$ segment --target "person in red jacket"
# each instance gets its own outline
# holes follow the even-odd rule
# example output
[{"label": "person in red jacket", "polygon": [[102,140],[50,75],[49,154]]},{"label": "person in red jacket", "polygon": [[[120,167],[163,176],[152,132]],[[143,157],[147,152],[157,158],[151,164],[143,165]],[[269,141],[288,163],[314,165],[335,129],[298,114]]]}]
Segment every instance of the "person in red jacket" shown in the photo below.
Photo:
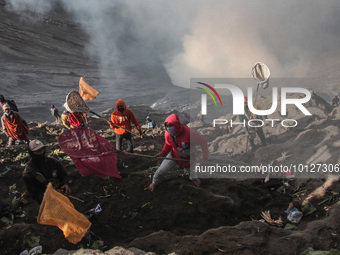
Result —
[{"label": "person in red jacket", "polygon": [[20,140],[28,141],[28,135],[29,129],[27,124],[25,120],[16,112],[12,110],[8,104],[4,104],[3,108],[4,112],[3,116],[1,118],[2,129],[8,138],[7,146],[9,147],[15,143],[15,141]]},{"label": "person in red jacket", "polygon": [[154,174],[152,183],[148,186],[150,191],[154,191],[155,187],[160,183],[162,178],[164,174],[168,172],[172,169],[177,165],[181,166],[187,170],[189,174],[189,179],[198,187],[200,186],[201,182],[194,173],[190,173],[190,159],[191,157],[195,158],[196,154],[196,147],[198,144],[201,148],[203,153],[203,161],[207,161],[209,157],[208,148],[208,144],[206,139],[196,131],[191,129],[180,122],[179,118],[176,114],[172,114],[167,117],[164,123],[166,130],[164,137],[165,137],[165,143],[163,148],[161,152],[154,156],[157,157],[165,157],[177,159],[185,159],[189,161],[177,161],[165,159],[161,164]]},{"label": "person in red jacket", "polygon": [[126,139],[128,146],[128,151],[132,153],[133,151],[133,145],[131,139],[131,132],[132,128],[131,123],[132,122],[140,133],[140,137],[143,138],[142,131],[141,127],[132,111],[131,110],[126,108],[126,106],[125,102],[121,99],[119,99],[116,103],[116,109],[111,115],[110,127],[114,129],[114,131],[116,134],[116,149],[121,150],[121,146],[123,138],[124,139]]}]

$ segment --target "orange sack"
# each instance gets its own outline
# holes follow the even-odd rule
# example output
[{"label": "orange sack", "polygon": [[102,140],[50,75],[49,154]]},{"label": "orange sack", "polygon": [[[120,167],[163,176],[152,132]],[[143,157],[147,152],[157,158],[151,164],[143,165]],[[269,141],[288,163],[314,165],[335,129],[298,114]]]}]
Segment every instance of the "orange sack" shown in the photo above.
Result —
[{"label": "orange sack", "polygon": [[84,100],[94,100],[98,94],[98,91],[93,88],[84,81],[83,77],[81,77],[79,81],[79,93],[83,99]]},{"label": "orange sack", "polygon": [[50,182],[47,187],[39,210],[39,214],[37,218],[38,223],[40,224],[56,226],[62,230],[65,237],[70,243],[76,244],[81,241],[84,236],[91,225],[91,222],[82,214],[78,212],[68,198],[57,191],[53,188],[51,182]]}]

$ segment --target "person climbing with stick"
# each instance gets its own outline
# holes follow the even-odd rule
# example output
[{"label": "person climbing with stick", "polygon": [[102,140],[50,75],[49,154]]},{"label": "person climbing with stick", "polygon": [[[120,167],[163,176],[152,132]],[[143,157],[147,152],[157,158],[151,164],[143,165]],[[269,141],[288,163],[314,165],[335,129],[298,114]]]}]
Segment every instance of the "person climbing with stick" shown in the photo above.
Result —
[{"label": "person climbing with stick", "polygon": [[189,174],[189,178],[198,188],[201,184],[201,182],[194,173],[190,173],[190,157],[195,158],[196,151],[196,147],[198,144],[201,148],[203,153],[203,161],[207,161],[209,157],[208,148],[208,143],[206,139],[196,131],[189,128],[185,126],[180,122],[179,118],[176,114],[172,114],[167,117],[164,123],[166,130],[165,135],[164,133],[165,142],[164,146],[161,152],[154,156],[157,158],[163,157],[187,160],[185,161],[164,160],[156,171],[153,177],[152,183],[148,187],[150,191],[154,191],[156,187],[161,181],[163,176],[177,165],[181,166],[187,170]]},{"label": "person climbing with stick", "polygon": [[[247,139],[247,145],[246,152],[250,151],[255,148],[254,140],[257,134],[259,137],[263,146],[267,145],[263,130],[261,126],[255,126],[254,122],[252,126],[248,125],[252,120],[257,119],[261,119],[261,117],[254,114],[249,110],[248,103],[248,98],[244,96],[244,115],[240,115],[239,117],[241,122],[245,123],[244,125],[244,129],[246,133]],[[250,146],[248,146],[248,141],[250,144]]]},{"label": "person climbing with stick", "polygon": [[[251,151],[255,147],[254,140],[257,134],[259,137],[263,146],[267,145],[263,130],[261,126],[256,126],[248,124],[256,119],[261,119],[261,117],[256,115],[251,112],[248,106],[248,98],[244,96],[244,115],[239,116],[241,122],[244,122],[244,129],[246,133],[247,139],[246,148],[246,152]],[[264,89],[268,88],[269,84],[270,72],[269,68],[262,62],[256,62],[252,68],[251,72],[253,77],[257,82],[257,88],[253,104],[256,109],[256,102],[258,93],[260,88]],[[250,143],[250,146],[247,145]]]},{"label": "person climbing with stick", "polygon": [[140,134],[140,138],[143,138],[142,130],[140,125],[137,120],[134,114],[131,110],[126,108],[126,106],[125,102],[121,99],[119,99],[116,103],[116,109],[111,115],[111,121],[109,121],[110,127],[114,129],[114,131],[116,134],[116,149],[121,150],[122,141],[124,138],[127,142],[128,146],[128,151],[133,154],[133,145],[131,139],[131,129],[132,131],[131,121],[135,126]]}]

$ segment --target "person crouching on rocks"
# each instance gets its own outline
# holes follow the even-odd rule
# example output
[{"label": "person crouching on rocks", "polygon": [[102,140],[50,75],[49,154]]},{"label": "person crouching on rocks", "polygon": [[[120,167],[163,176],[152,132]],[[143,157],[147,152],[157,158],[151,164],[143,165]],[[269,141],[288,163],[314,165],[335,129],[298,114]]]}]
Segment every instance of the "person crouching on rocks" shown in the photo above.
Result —
[{"label": "person crouching on rocks", "polygon": [[8,137],[8,141],[7,146],[10,146],[14,144],[16,140],[21,140],[28,141],[28,130],[29,132],[28,126],[25,120],[16,112],[11,110],[10,106],[8,104],[4,104],[3,108],[4,112],[3,116],[1,118],[1,122],[3,131],[6,135]]},{"label": "person crouching on rocks", "polygon": [[26,165],[23,174],[23,179],[25,183],[28,192],[34,200],[41,204],[48,183],[52,182],[53,187],[57,189],[61,189],[65,194],[70,194],[71,190],[68,184],[68,176],[64,167],[58,160],[46,156],[46,146],[40,141],[35,139],[35,140],[30,141],[28,148],[29,153],[31,158]]},{"label": "person crouching on rocks", "polygon": [[[164,137],[165,137],[165,143],[163,148],[161,152],[154,156],[157,157],[164,157],[176,159],[185,159],[189,161],[177,161],[165,159],[163,161],[159,167],[156,171],[153,177],[152,183],[148,187],[150,191],[154,191],[155,187],[160,183],[164,174],[168,172],[176,166],[178,165],[184,168],[189,172],[189,178],[198,188],[201,184],[201,182],[193,172],[190,173],[190,157],[195,157],[196,147],[198,144],[201,148],[203,153],[203,161],[207,161],[209,157],[208,148],[208,144],[206,139],[196,131],[191,129],[180,122],[179,118],[176,114],[172,114],[167,117],[164,123],[166,130]],[[191,144],[190,141],[190,134],[191,136]]]}]

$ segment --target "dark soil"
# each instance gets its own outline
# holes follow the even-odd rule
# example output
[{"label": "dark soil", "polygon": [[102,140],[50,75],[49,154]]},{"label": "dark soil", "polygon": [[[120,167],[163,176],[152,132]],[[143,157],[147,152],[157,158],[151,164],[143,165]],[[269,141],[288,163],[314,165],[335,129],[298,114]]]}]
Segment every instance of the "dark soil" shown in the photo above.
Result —
[{"label": "dark soil", "polygon": [[[87,235],[77,244],[71,244],[65,239],[61,230],[53,226],[39,225],[36,220],[40,206],[25,193],[25,188],[21,175],[28,158],[26,145],[17,145],[10,148],[1,147],[1,176],[0,181],[1,217],[13,218],[12,223],[1,222],[0,237],[0,254],[18,254],[25,249],[31,248],[30,237],[39,236],[44,253],[53,253],[59,249],[74,250],[81,248],[90,248],[98,240],[104,241],[104,250],[118,245],[128,247],[132,244],[147,251],[153,251],[159,253],[175,251],[179,254],[201,254],[197,251],[193,253],[190,249],[191,244],[187,243],[187,247],[174,247],[173,243],[164,244],[164,232],[173,237],[207,235],[205,231],[224,226],[238,226],[242,222],[255,221],[263,225],[260,221],[262,211],[270,210],[272,218],[276,219],[282,216],[284,223],[288,223],[284,212],[291,201],[299,201],[299,196],[292,196],[292,194],[302,190],[310,191],[323,183],[321,179],[297,184],[293,179],[289,181],[290,187],[285,193],[279,192],[283,184],[281,179],[276,179],[264,184],[262,179],[235,180],[227,179],[203,179],[201,188],[195,187],[188,178],[186,172],[179,168],[168,174],[153,193],[148,190],[152,175],[159,163],[144,157],[127,155],[123,153],[118,154],[118,169],[123,179],[101,178],[94,176],[82,177],[71,161],[63,153],[57,154],[55,150],[59,149],[57,138],[64,128],[59,124],[46,124],[30,123],[30,135],[48,144],[50,155],[61,159],[66,168],[71,180],[72,195],[85,201],[71,200],[77,210],[83,214],[100,204],[103,211],[90,217],[92,225]],[[133,140],[136,154],[154,155],[162,149],[164,140],[161,128],[145,134],[144,139],[137,138]],[[295,231],[303,231],[309,222],[323,218],[329,214],[323,208],[326,204],[315,204],[317,211],[303,218]],[[114,137],[112,132],[104,121],[91,118],[90,127],[114,143]],[[222,245],[217,245],[214,249],[215,254],[224,254],[223,249],[217,250],[216,247],[226,247]],[[160,235],[150,241],[150,236],[159,231]],[[239,231],[234,238],[242,238],[243,232]],[[338,196],[334,196],[334,200],[328,203],[333,204],[338,200]],[[213,251],[206,252],[202,250],[202,254],[213,254]],[[17,203],[13,203],[14,196],[19,199]],[[236,248],[233,254],[247,254],[237,252]],[[10,192],[8,187],[16,185]],[[265,224],[269,229],[277,228]],[[265,246],[261,251],[269,251]],[[159,238],[163,240],[157,244]],[[339,192],[339,188],[334,190]]]}]

